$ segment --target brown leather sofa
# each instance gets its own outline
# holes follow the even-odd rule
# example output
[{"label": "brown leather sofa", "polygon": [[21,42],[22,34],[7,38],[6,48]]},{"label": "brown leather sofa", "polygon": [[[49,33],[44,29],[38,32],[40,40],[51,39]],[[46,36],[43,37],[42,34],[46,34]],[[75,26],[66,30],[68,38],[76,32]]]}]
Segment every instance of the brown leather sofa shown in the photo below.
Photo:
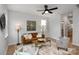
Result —
[{"label": "brown leather sofa", "polygon": [[26,39],[23,35],[21,38],[22,45],[23,44],[27,44],[31,43],[31,40],[30,39]]},{"label": "brown leather sofa", "polygon": [[32,41],[34,41],[38,39],[37,37],[38,33],[31,33],[32,37]]},{"label": "brown leather sofa", "polygon": [[32,35],[32,38],[30,40],[29,38],[27,39],[23,36],[25,35],[22,35],[21,40],[22,44],[27,44],[32,43],[39,38],[37,38],[38,33],[34,32],[36,33],[28,33]]}]

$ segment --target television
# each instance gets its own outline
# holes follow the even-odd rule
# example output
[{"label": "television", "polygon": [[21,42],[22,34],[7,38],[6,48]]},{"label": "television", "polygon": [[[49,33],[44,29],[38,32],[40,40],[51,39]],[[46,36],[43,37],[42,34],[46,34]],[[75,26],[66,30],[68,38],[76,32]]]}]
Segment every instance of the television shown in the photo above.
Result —
[{"label": "television", "polygon": [[5,29],[6,23],[5,14],[2,14],[0,18],[0,26],[1,30]]}]

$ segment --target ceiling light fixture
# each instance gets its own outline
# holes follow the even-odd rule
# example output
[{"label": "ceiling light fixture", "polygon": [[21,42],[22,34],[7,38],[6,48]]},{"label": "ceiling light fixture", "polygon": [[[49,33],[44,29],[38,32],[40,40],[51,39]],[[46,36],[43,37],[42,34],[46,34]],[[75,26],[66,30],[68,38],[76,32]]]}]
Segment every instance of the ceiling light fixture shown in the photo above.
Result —
[{"label": "ceiling light fixture", "polygon": [[47,14],[48,12],[49,11],[44,12]]}]

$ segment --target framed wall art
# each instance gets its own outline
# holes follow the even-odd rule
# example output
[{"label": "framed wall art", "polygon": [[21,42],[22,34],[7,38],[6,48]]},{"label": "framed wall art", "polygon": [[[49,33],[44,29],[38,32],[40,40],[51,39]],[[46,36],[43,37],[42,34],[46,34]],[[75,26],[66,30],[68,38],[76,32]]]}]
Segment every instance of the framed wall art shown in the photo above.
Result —
[{"label": "framed wall art", "polygon": [[36,21],[27,21],[27,31],[36,31]]}]

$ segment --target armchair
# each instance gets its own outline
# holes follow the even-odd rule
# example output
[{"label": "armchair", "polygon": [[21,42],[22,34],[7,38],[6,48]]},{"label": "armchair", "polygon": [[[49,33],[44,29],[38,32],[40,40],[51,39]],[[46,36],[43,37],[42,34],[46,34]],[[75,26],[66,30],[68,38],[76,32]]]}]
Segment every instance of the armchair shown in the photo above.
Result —
[{"label": "armchair", "polygon": [[61,47],[61,49],[65,49],[67,52],[68,48],[69,38],[65,37],[60,37],[58,41],[57,39],[57,47],[58,51]]}]

